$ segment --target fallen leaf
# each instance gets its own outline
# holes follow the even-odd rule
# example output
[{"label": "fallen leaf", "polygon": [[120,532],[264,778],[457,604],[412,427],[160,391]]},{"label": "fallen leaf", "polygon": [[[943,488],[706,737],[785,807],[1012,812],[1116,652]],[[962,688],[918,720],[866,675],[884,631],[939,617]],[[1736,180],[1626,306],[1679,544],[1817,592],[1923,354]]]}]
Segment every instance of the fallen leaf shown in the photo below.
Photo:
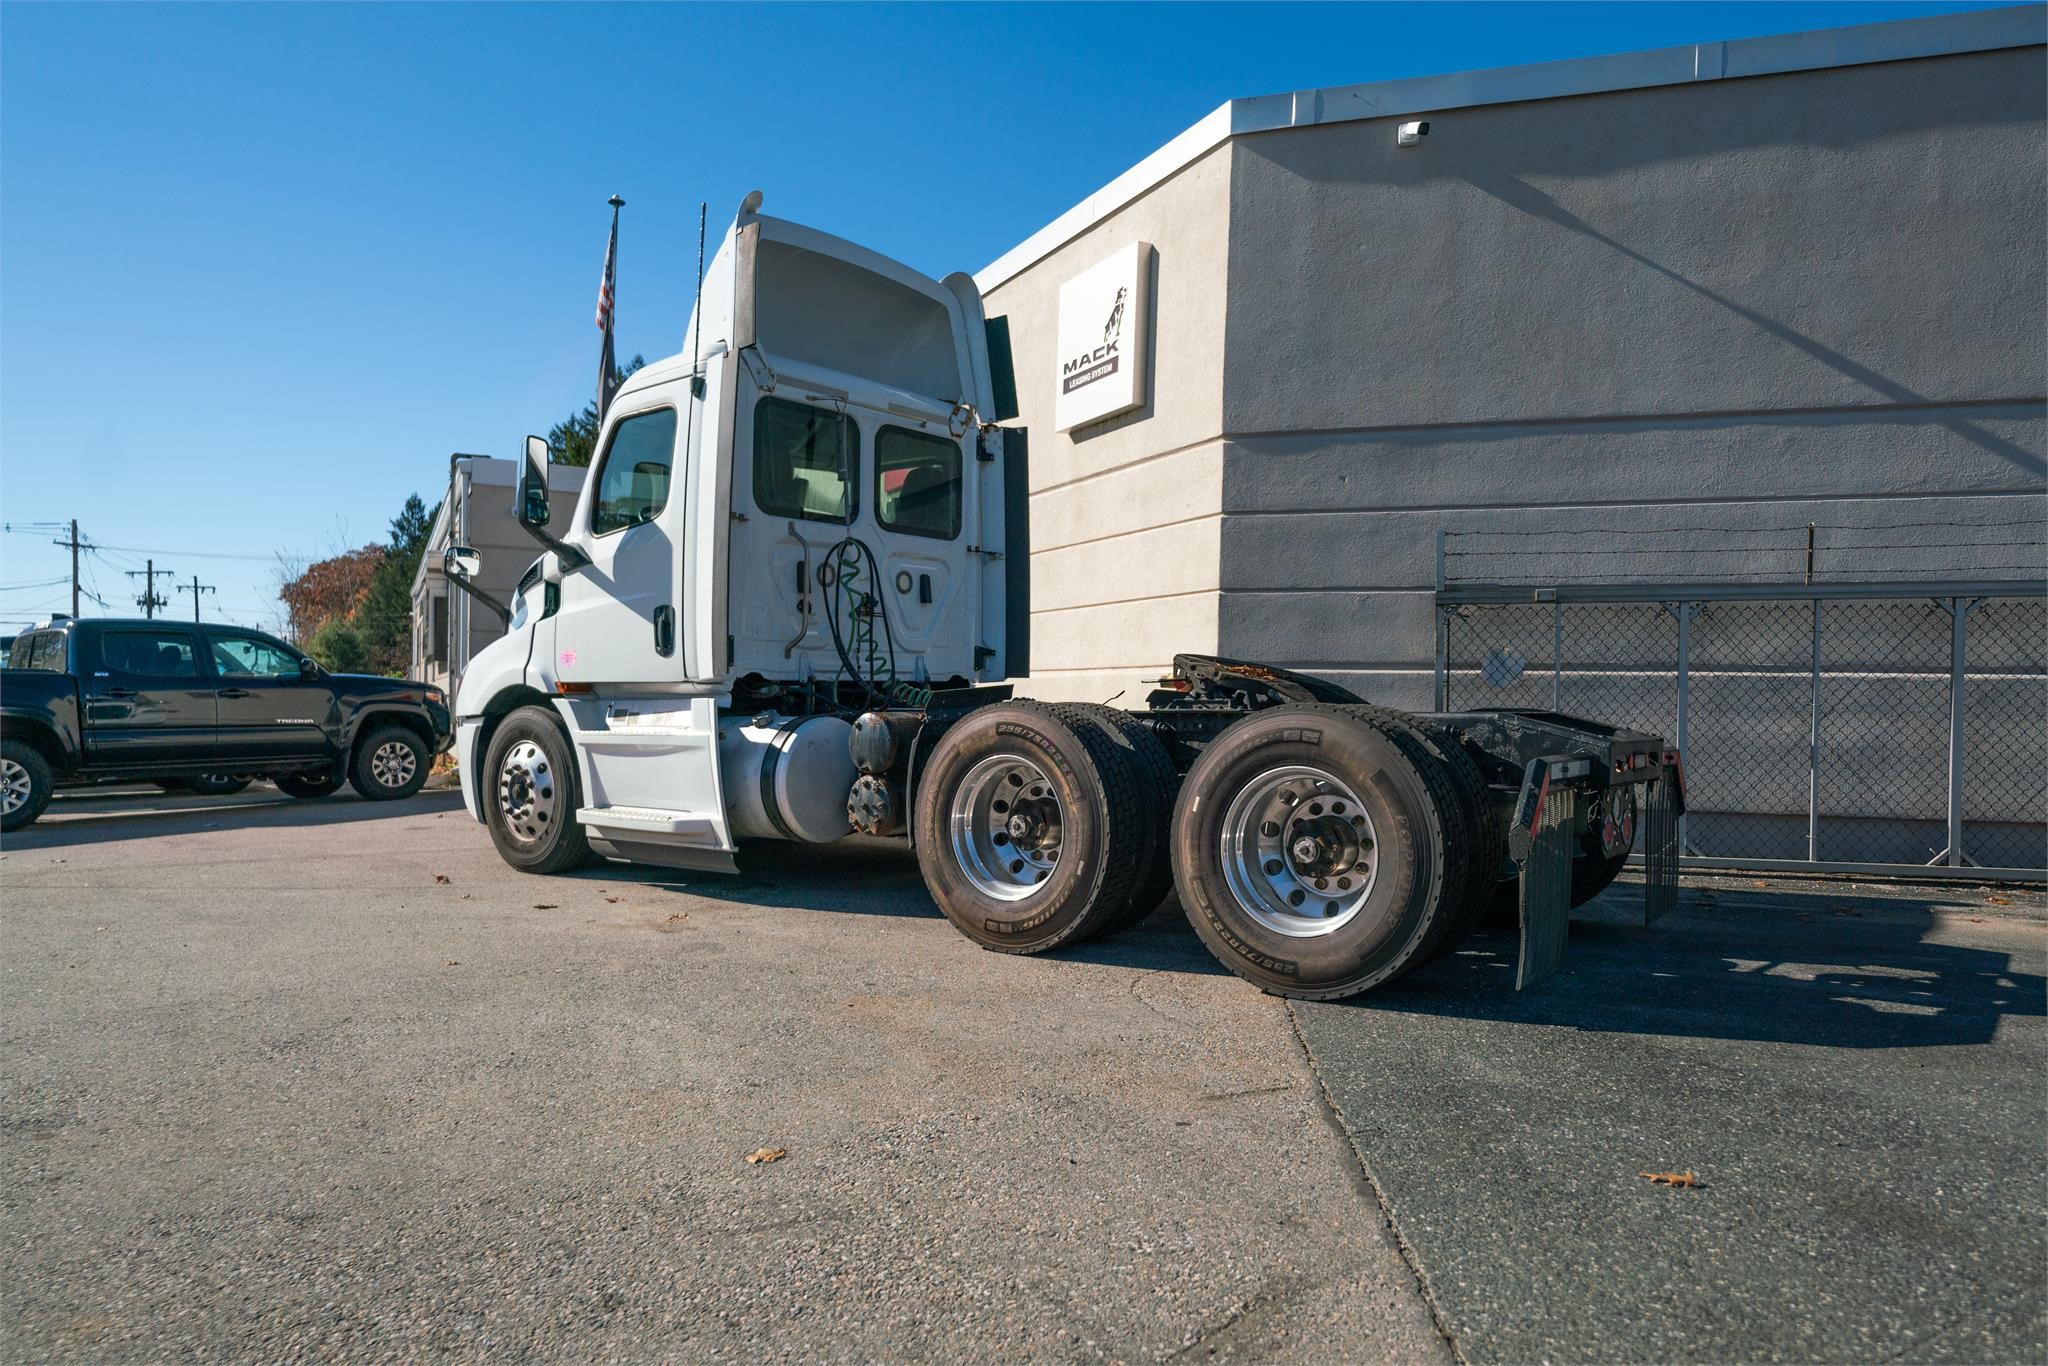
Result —
[{"label": "fallen leaf", "polygon": [[689,918],[688,914],[684,912],[677,912],[669,915],[664,923],[671,924],[678,924],[687,922]]},{"label": "fallen leaf", "polygon": [[1675,1173],[1639,1172],[1639,1176],[1655,1184],[1662,1184],[1674,1187],[1693,1188],[1699,1184],[1693,1171],[1689,1170],[1683,1173]]},{"label": "fallen leaf", "polygon": [[558,909],[558,904],[550,903],[535,903],[533,909],[545,910]]},{"label": "fallen leaf", "polygon": [[788,1155],[786,1149],[762,1147],[747,1155],[744,1160],[750,1164],[762,1164],[771,1163],[780,1160]]},{"label": "fallen leaf", "polygon": [[2009,898],[2000,896],[1993,895],[1986,898],[1987,904],[1998,905],[2004,905],[2011,904]]},{"label": "fallen leaf", "polygon": [[606,903],[618,903],[624,899],[622,896],[605,896]]},{"label": "fallen leaf", "polygon": [[1984,923],[1982,917],[1969,917],[1967,918],[1968,923]]},{"label": "fallen leaf", "polygon": [[450,877],[444,874],[435,873],[434,880],[436,884],[446,885],[451,883]]},{"label": "fallen leaf", "polygon": [[95,932],[105,932],[108,927],[104,925],[95,927]]},{"label": "fallen leaf", "polygon": [[456,966],[460,965],[460,960],[446,960],[444,966]]},{"label": "fallen leaf", "polygon": [[1755,880],[1752,885],[1759,888],[1767,888],[1770,884],[1766,881],[1760,880]]}]

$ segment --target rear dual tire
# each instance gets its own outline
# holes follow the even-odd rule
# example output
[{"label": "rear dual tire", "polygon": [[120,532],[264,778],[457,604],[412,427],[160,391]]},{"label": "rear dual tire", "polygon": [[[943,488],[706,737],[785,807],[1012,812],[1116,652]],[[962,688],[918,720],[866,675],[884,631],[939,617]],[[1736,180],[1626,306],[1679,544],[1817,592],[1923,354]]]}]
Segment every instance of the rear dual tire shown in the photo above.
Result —
[{"label": "rear dual tire", "polygon": [[1170,847],[1176,887],[1191,924],[1216,957],[1238,975],[1274,994],[1305,999],[1336,999],[1378,987],[1450,950],[1477,919],[1494,882],[1485,793],[1477,772],[1448,733],[1439,734],[1404,714],[1374,708],[1311,705],[1276,708],[1237,722],[1210,744],[1189,773],[1175,816]]},{"label": "rear dual tire", "polygon": [[1039,954],[1122,927],[1149,912],[1165,893],[1163,799],[1144,743],[1159,744],[1147,731],[1140,740],[1093,707],[1012,701],[977,709],[948,728],[919,772],[913,827],[920,867],[933,900],[965,936],[995,952]]}]

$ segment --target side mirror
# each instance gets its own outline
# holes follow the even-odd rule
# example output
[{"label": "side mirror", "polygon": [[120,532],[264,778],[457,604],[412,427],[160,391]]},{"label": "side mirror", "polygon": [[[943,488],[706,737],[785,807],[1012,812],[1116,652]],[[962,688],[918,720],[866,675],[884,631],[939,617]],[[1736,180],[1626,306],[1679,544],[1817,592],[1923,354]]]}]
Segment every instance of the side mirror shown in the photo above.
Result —
[{"label": "side mirror", "polygon": [[518,519],[523,526],[534,529],[544,528],[550,520],[547,474],[549,452],[546,440],[538,436],[527,436],[525,455],[517,505]]},{"label": "side mirror", "polygon": [[471,547],[451,545],[443,553],[443,571],[449,578],[467,580],[477,577],[481,571],[481,555]]},{"label": "side mirror", "polygon": [[320,674],[320,666],[310,658],[302,658],[299,662],[299,674],[302,679],[317,679]]}]

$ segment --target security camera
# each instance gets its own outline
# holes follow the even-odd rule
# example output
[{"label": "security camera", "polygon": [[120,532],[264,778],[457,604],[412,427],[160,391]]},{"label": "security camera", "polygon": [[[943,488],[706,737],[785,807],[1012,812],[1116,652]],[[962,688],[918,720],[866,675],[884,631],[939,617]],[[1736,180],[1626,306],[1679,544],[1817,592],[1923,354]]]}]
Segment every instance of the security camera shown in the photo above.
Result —
[{"label": "security camera", "polygon": [[1411,121],[1399,125],[1397,132],[1397,146],[1407,147],[1416,145],[1431,131],[1428,121]]}]

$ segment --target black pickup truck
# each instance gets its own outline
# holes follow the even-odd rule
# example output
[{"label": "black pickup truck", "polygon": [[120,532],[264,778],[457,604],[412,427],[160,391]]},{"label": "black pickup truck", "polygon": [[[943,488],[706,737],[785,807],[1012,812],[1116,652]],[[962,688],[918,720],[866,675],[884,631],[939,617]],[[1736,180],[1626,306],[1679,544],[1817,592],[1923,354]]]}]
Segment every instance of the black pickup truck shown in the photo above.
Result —
[{"label": "black pickup truck", "polygon": [[219,791],[251,776],[268,776],[287,794],[308,799],[331,795],[347,780],[368,799],[399,799],[419,791],[435,756],[451,743],[450,712],[442,690],[419,682],[330,673],[292,647],[261,633],[237,627],[144,620],[53,620],[18,636],[0,673],[0,831],[13,832],[34,822],[57,786],[124,778]]}]

